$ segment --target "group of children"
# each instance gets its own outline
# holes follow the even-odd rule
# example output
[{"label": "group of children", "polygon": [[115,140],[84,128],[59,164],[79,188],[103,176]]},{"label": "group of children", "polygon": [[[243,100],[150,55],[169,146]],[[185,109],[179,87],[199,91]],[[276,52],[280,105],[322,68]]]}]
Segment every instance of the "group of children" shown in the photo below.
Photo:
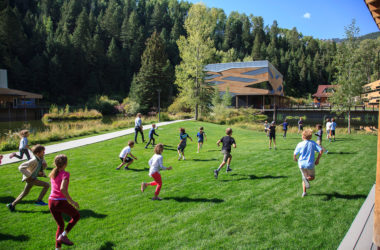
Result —
[{"label": "group of children", "polygon": [[[79,206],[71,197],[68,192],[70,173],[65,171],[68,164],[67,156],[62,154],[55,157],[54,162],[55,167],[49,175],[51,185],[49,183],[39,180],[38,177],[46,177],[45,171],[47,164],[44,158],[45,152],[44,146],[40,145],[36,145],[31,149],[35,157],[31,160],[28,151],[29,148],[27,138],[30,133],[26,130],[21,131],[20,152],[21,160],[24,153],[29,160],[19,165],[19,171],[23,174],[22,181],[26,183],[24,189],[12,203],[6,204],[11,212],[15,211],[16,206],[29,192],[33,186],[41,186],[43,188],[35,204],[43,206],[49,205],[49,209],[57,224],[56,241],[56,249],[60,249],[62,244],[73,245],[67,236],[70,231],[80,219]],[[323,136],[322,125],[317,125],[318,131],[315,135],[317,136],[317,143],[311,140],[312,136],[312,130],[306,130],[302,132],[302,142],[298,143],[293,154],[293,159],[297,162],[301,173],[302,181],[302,197],[307,195],[307,190],[310,186],[310,181],[315,180],[315,165],[318,165],[323,152],[329,152],[322,147],[322,138]],[[162,200],[159,196],[162,185],[162,181],[160,170],[171,170],[173,166],[165,167],[163,164],[163,155],[164,145],[161,143],[155,145],[154,135],[159,136],[155,133],[156,125],[153,124],[149,134],[150,139],[144,148],[147,148],[151,142],[154,147],[154,154],[149,161],[149,176],[155,180],[153,182],[141,182],[141,193],[149,186],[157,186],[152,200]],[[227,164],[226,172],[233,171],[230,167],[232,158],[231,151],[232,147],[236,148],[236,144],[235,140],[232,136],[232,128],[226,128],[226,135],[216,142],[219,147],[222,142],[221,152],[223,155],[223,159],[220,165],[214,172],[214,177],[217,178],[221,169]],[[126,171],[136,158],[131,152],[135,142],[130,140],[127,146],[123,148],[119,155],[121,163],[116,169],[119,170],[124,164]],[[185,160],[185,156],[184,152],[186,147],[187,138],[192,139],[186,132],[184,128],[180,128],[180,141],[177,147],[179,157],[178,160]],[[271,148],[272,139],[276,150],[275,137],[276,126],[274,121],[269,125],[265,120],[265,131],[270,140],[269,147]],[[335,132],[336,124],[334,119],[326,121],[326,126],[328,135],[328,139],[335,138]],[[206,138],[206,134],[201,126],[197,134],[198,142],[198,148],[197,153],[199,153]],[[62,216],[63,212],[71,217],[71,219],[66,228]],[[43,202],[43,198],[50,187],[51,186],[51,193],[49,197],[49,203]],[[284,136],[285,138],[288,127],[286,119],[283,124]],[[318,152],[318,156],[315,160],[315,152]],[[9,157],[16,157],[15,152]]]},{"label": "group of children", "polygon": [[[26,183],[24,189],[16,199],[11,203],[7,204],[8,209],[13,213],[17,204],[29,193],[33,186],[39,186],[43,187],[35,204],[37,205],[44,206],[48,205],[51,213],[57,224],[57,228],[55,240],[56,249],[61,249],[61,244],[70,245],[75,244],[69,240],[67,235],[76,224],[80,218],[78,203],[73,200],[69,194],[68,190],[70,175],[71,174],[65,171],[68,163],[67,156],[62,154],[55,157],[54,162],[55,167],[49,175],[50,183],[38,179],[38,177],[47,177],[44,171],[47,166],[47,164],[44,158],[45,152],[45,147],[41,145],[36,145],[30,150],[33,152],[34,158],[27,161],[21,164],[18,169],[22,174],[22,181]],[[51,192],[48,203],[43,202],[43,199],[51,185]],[[63,213],[69,215],[71,219],[65,228],[64,220],[62,216]]]}]

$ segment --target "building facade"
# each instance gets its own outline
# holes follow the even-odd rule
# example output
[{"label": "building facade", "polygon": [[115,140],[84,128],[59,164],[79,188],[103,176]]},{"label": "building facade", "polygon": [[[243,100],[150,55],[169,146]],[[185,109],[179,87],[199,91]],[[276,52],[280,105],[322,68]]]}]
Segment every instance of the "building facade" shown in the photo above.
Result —
[{"label": "building facade", "polygon": [[369,107],[373,107],[373,106],[377,107],[379,106],[380,96],[380,80],[378,80],[371,83],[369,83],[363,86],[363,92],[361,96],[361,98],[365,106]]},{"label": "building facade", "polygon": [[205,81],[210,84],[214,85],[222,94],[228,90],[235,100],[233,104],[236,108],[241,107],[251,107],[261,109],[269,109],[273,108],[284,107],[288,105],[288,99],[284,96],[283,81],[283,76],[269,61],[266,60],[262,61],[239,62],[212,64],[206,65],[205,69],[206,73]]}]

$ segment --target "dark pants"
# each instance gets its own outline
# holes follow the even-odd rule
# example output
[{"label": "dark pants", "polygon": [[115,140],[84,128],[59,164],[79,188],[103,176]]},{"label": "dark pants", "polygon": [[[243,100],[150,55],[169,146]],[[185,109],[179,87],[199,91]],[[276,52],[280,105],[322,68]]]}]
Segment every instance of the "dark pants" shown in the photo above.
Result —
[{"label": "dark pants", "polygon": [[61,247],[61,243],[57,241],[59,235],[63,233],[64,229],[64,221],[62,216],[62,212],[70,216],[71,218],[66,228],[66,232],[68,233],[73,228],[80,218],[80,215],[78,211],[71,205],[66,201],[68,200],[49,200],[49,208],[51,213],[56,221],[58,228],[57,227],[56,237],[56,248],[60,248]]},{"label": "dark pants", "polygon": [[283,130],[284,132],[283,136],[285,139],[287,132],[287,130]]},{"label": "dark pants", "polygon": [[149,142],[147,143],[145,147],[147,148],[152,141],[152,146],[156,145],[155,144],[155,140],[152,136],[152,138],[149,138]]},{"label": "dark pants", "polygon": [[135,143],[137,143],[137,138],[138,132],[140,132],[142,136],[142,141],[145,142],[144,137],[143,131],[142,131],[141,127],[135,127]]},{"label": "dark pants", "polygon": [[30,160],[30,155],[28,149],[24,148],[26,149],[20,149],[20,156],[16,154],[13,156],[19,159],[22,159],[24,154],[25,154],[28,160]]}]

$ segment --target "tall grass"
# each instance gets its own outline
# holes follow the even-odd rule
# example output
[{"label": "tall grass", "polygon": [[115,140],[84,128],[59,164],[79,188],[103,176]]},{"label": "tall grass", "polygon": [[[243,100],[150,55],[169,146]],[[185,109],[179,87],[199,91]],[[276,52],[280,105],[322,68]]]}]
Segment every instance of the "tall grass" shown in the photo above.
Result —
[{"label": "tall grass", "polygon": [[70,112],[70,108],[69,105],[65,105],[67,106],[63,109],[58,108],[56,105],[51,105],[49,112],[44,115],[42,119],[45,122],[57,121],[74,120],[96,119],[98,119],[102,118],[102,114],[96,110],[94,109],[88,110],[86,106],[85,109],[80,109]]}]

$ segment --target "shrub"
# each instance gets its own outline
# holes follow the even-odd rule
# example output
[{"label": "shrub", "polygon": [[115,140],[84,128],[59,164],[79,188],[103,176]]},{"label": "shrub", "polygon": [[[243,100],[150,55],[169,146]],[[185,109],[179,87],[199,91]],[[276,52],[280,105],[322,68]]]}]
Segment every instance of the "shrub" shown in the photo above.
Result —
[{"label": "shrub", "polygon": [[189,112],[191,111],[191,107],[186,103],[183,97],[177,97],[174,101],[168,108],[168,112],[172,114],[180,112]]},{"label": "shrub", "polygon": [[117,107],[119,104],[120,103],[116,100],[109,99],[108,96],[102,95],[104,96],[98,96],[94,98],[89,101],[88,106],[93,109],[99,110],[103,115],[115,114],[119,112],[118,111]]}]

